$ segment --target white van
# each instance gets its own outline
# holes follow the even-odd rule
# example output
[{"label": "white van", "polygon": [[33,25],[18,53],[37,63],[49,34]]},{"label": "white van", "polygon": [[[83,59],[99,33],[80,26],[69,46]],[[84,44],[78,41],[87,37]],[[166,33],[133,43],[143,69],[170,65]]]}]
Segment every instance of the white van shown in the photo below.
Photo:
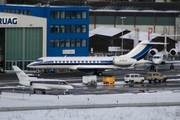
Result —
[{"label": "white van", "polygon": [[144,77],[142,75],[138,74],[127,74],[125,75],[124,76],[124,80],[127,84],[128,82],[135,83],[141,83],[139,82],[143,83],[144,81]]}]

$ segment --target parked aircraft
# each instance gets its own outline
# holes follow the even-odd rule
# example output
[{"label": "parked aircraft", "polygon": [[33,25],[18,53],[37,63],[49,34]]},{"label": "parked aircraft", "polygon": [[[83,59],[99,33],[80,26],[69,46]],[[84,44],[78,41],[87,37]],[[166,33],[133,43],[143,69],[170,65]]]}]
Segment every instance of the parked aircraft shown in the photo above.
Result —
[{"label": "parked aircraft", "polygon": [[30,68],[41,69],[66,69],[84,71],[89,71],[94,72],[95,75],[102,75],[102,71],[108,70],[111,69],[117,69],[126,67],[131,67],[135,65],[136,64],[141,64],[146,62],[148,61],[144,60],[143,59],[154,44],[156,44],[163,45],[164,43],[155,42],[151,42],[147,40],[145,40],[141,42],[134,48],[128,53],[124,55],[119,56],[103,57],[42,57],[37,60],[37,61],[30,63],[30,64],[26,66]]},{"label": "parked aircraft", "polygon": [[57,89],[60,90],[64,90],[64,92],[68,91],[69,89],[73,89],[73,86],[69,85],[65,80],[49,79],[45,79],[33,77],[30,77],[22,71],[19,67],[15,66],[12,66],[14,70],[15,71],[17,76],[19,80],[19,84],[23,85],[24,86],[31,87],[31,88],[35,94],[37,90],[40,90],[42,93],[43,94],[47,93],[45,92],[49,90],[53,90]]},{"label": "parked aircraft", "polygon": [[169,65],[170,67],[170,69],[174,69],[174,64],[180,64],[180,61],[170,61],[168,60],[168,56],[178,56],[178,54],[179,50],[175,48],[172,48],[168,53],[166,49],[167,41],[167,36],[178,36],[176,35],[163,35],[161,36],[165,37],[164,44],[165,42],[164,46],[164,50],[163,50],[159,52],[158,51],[158,50],[154,48],[149,51],[148,53],[151,57],[152,55],[152,62],[148,62],[144,64],[146,65],[150,64],[151,66],[151,70],[157,69],[158,67],[158,65]]}]

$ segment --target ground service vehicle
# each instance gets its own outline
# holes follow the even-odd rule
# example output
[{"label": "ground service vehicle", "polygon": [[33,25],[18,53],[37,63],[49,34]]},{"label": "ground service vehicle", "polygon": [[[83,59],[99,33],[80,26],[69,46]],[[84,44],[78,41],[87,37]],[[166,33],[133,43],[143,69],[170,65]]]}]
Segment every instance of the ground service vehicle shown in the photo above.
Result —
[{"label": "ground service vehicle", "polygon": [[147,72],[146,78],[149,82],[150,83],[153,81],[155,84],[157,81],[160,82],[163,81],[161,82],[166,82],[167,78],[164,74],[163,76],[160,72]]},{"label": "ground service vehicle", "polygon": [[104,76],[103,79],[103,83],[106,84],[114,84],[115,80],[115,77],[113,76]]},{"label": "ground service vehicle", "polygon": [[83,76],[82,78],[82,82],[83,84],[88,86],[89,87],[97,87],[97,76],[95,75],[91,75],[87,76]]},{"label": "ground service vehicle", "polygon": [[144,81],[144,77],[142,75],[134,73],[135,74],[125,74],[124,76],[124,80],[127,84],[128,82],[135,83],[141,83],[139,82],[143,83]]}]

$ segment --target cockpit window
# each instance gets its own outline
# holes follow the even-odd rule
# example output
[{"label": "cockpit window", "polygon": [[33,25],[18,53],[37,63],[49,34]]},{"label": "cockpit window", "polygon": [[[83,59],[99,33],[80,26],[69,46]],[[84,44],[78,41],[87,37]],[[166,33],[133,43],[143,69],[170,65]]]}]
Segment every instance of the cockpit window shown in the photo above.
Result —
[{"label": "cockpit window", "polygon": [[161,58],[159,57],[161,56],[155,56],[152,58],[157,59]]},{"label": "cockpit window", "polygon": [[63,84],[66,85],[67,85],[67,82],[64,81]]}]

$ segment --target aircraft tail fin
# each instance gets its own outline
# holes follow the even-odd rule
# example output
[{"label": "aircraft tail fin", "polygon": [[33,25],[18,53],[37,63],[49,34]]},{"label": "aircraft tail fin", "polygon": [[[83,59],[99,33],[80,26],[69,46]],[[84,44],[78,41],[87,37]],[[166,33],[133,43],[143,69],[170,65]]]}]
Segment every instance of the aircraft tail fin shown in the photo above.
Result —
[{"label": "aircraft tail fin", "polygon": [[29,76],[25,73],[17,66],[12,66],[12,67],[14,70],[20,82],[23,81],[28,80]]},{"label": "aircraft tail fin", "polygon": [[152,42],[147,40],[143,40],[145,41],[142,41],[128,53],[124,55],[121,56],[124,57],[128,57],[139,60],[143,59],[147,54],[150,49],[151,49],[152,45],[164,45],[164,43],[156,42]]}]

